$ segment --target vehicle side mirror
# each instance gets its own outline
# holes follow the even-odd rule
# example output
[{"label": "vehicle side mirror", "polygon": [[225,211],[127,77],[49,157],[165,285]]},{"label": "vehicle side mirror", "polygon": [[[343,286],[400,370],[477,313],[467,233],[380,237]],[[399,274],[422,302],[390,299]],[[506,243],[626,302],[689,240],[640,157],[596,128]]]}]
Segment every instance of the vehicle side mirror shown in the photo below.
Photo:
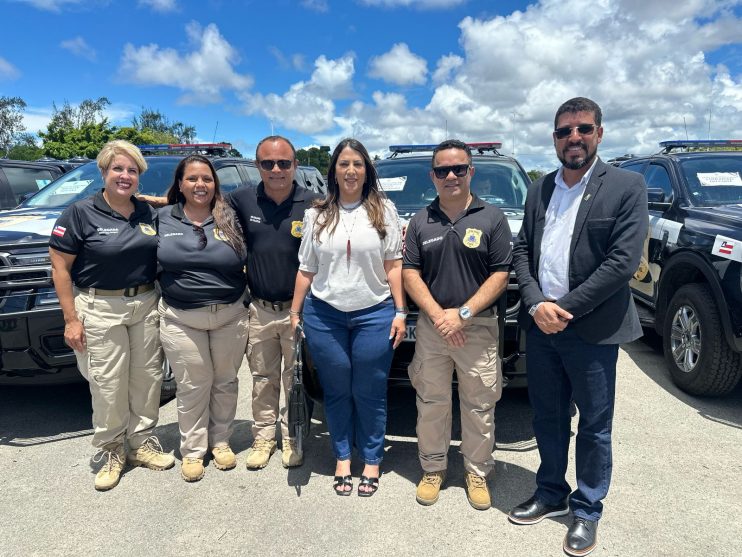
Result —
[{"label": "vehicle side mirror", "polygon": [[647,188],[648,202],[648,208],[655,210],[664,211],[670,208],[672,204],[672,194],[668,197],[662,189],[658,188]]}]

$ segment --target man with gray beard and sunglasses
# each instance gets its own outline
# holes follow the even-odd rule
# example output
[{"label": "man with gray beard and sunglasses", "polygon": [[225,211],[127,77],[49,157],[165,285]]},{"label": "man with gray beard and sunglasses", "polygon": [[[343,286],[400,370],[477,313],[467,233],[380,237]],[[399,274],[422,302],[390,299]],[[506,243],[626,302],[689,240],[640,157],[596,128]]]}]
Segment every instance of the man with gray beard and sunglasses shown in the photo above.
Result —
[{"label": "man with gray beard and sunglasses", "polygon": [[[515,524],[528,525],[573,512],[574,520],[563,540],[563,550],[569,555],[588,555],[596,546],[598,521],[602,515],[602,500],[608,492],[612,468],[611,438],[618,345],[641,337],[642,331],[628,284],[639,263],[648,225],[647,193],[642,175],[604,164],[596,154],[603,135],[601,108],[590,99],[579,97],[566,101],[556,112],[553,142],[562,167],[542,178],[529,188],[522,227],[513,249],[513,261],[523,301],[518,322],[527,334],[527,372],[529,395],[534,412],[533,425],[541,461],[536,477],[536,490],[532,497],[509,512],[509,520]],[[570,436],[570,399],[574,400],[579,411],[575,456],[577,488],[574,492],[566,481]]]}]

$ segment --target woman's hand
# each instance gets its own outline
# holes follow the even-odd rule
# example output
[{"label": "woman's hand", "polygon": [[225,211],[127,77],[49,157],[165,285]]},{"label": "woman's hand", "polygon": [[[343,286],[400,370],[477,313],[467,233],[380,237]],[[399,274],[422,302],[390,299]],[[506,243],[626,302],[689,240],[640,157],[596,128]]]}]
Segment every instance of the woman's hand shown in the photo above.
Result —
[{"label": "woman's hand", "polygon": [[86,349],[86,341],[84,329],[82,322],[78,319],[65,323],[64,338],[67,345],[71,347],[74,351],[83,353]]},{"label": "woman's hand", "polygon": [[389,338],[390,340],[394,339],[393,348],[397,348],[404,338],[406,333],[406,319],[402,316],[398,316],[394,318],[391,328]]},{"label": "woman's hand", "polygon": [[290,315],[290,324],[293,336],[294,335],[295,337],[297,327],[301,319],[302,318],[298,315]]}]

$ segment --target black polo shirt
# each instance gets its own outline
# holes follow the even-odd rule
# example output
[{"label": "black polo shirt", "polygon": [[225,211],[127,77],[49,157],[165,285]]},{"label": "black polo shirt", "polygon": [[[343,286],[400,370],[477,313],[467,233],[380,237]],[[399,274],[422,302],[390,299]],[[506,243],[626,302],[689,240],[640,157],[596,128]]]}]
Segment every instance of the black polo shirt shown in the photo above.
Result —
[{"label": "black polo shirt", "polygon": [[159,245],[157,251],[157,258],[162,270],[159,280],[164,300],[170,305],[178,309],[193,309],[214,304],[227,304],[235,302],[244,294],[246,283],[243,260],[226,241],[226,237],[219,232],[212,217],[206,220],[201,227],[206,238],[206,245],[200,238],[200,233],[194,230],[192,223],[184,213],[182,203],[165,207],[159,209]]},{"label": "black polo shirt", "polygon": [[265,194],[264,186],[262,182],[255,188],[239,188],[231,193],[228,198],[238,217],[246,238],[248,283],[252,296],[273,302],[292,300],[298,265],[298,252],[301,241],[304,212],[319,195],[294,182],[293,192],[281,204],[277,204]]},{"label": "black polo shirt", "polygon": [[438,198],[412,218],[406,232],[403,268],[418,269],[431,294],[443,309],[459,307],[468,301],[493,272],[508,271],[510,266],[512,237],[506,217],[498,207],[486,203],[473,194],[473,198],[467,210],[452,223],[440,208]]},{"label": "black polo shirt", "polygon": [[148,204],[131,197],[135,209],[128,219],[113,210],[106,201],[101,190],[93,196],[74,203],[65,209],[55,224],[49,242],[50,247],[64,253],[76,255],[71,271],[72,282],[79,288],[96,288],[114,290],[152,283],[156,277],[157,227],[157,214]]}]

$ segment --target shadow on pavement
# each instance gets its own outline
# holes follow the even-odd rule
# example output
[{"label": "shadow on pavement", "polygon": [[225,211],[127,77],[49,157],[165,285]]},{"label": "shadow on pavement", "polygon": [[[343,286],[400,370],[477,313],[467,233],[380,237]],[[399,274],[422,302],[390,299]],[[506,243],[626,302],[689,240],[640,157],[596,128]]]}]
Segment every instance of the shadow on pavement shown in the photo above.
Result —
[{"label": "shadow on pavement", "polygon": [[700,416],[711,421],[742,430],[742,382],[729,394],[723,397],[716,398],[710,397],[701,397],[690,395],[681,390],[673,383],[662,352],[662,340],[656,333],[645,329],[645,335],[641,339],[621,346],[640,370],[665,391],[677,399],[696,410]]},{"label": "shadow on pavement", "polygon": [[60,386],[46,385],[40,386],[3,386],[0,390],[0,445],[21,447],[39,445],[67,439],[92,435],[91,422],[92,410],[89,391],[87,383],[77,383]]}]

